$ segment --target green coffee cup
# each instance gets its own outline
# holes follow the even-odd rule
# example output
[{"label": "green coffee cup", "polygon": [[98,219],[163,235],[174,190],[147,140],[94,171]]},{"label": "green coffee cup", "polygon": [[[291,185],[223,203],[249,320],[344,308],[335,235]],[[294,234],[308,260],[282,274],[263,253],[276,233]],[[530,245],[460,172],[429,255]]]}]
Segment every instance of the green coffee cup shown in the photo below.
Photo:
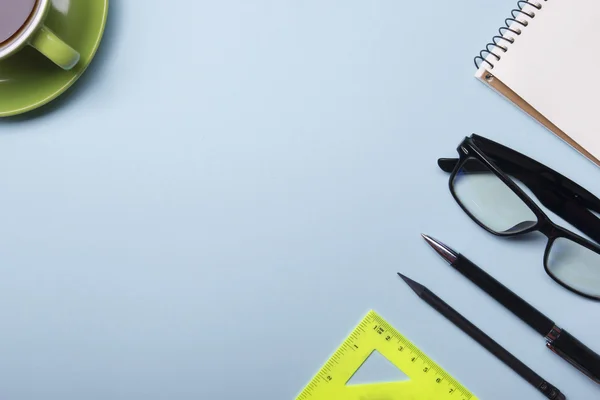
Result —
[{"label": "green coffee cup", "polygon": [[49,11],[52,5],[51,0],[0,0],[1,25],[0,30],[0,61],[12,56],[28,45],[33,47],[64,70],[71,70],[80,61],[80,54],[56,35],[53,31],[44,24]]}]

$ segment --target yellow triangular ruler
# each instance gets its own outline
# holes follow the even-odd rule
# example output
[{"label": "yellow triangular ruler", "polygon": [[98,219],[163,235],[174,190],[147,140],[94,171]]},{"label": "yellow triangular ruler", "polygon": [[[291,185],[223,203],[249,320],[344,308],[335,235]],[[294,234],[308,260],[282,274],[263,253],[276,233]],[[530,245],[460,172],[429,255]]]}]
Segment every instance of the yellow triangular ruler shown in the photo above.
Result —
[{"label": "yellow triangular ruler", "polygon": [[[475,396],[390,325],[374,311],[370,311],[299,395],[296,400],[478,400]],[[410,379],[398,382],[351,385],[346,384],[374,351],[378,351],[405,374]]]}]

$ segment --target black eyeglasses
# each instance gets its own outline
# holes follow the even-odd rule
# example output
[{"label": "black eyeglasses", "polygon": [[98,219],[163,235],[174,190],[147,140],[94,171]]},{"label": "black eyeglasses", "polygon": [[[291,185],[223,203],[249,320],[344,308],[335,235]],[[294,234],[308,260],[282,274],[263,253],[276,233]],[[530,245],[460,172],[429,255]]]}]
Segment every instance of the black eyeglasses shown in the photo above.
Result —
[{"label": "black eyeglasses", "polygon": [[590,211],[600,212],[600,199],[579,185],[555,171],[528,157],[498,143],[477,135],[473,135],[464,139],[457,149],[459,159],[439,159],[438,164],[443,171],[451,172],[449,183],[451,193],[463,210],[478,224],[489,232],[499,236],[512,236],[538,231],[548,238],[544,256],[544,267],[549,276],[566,288],[585,297],[600,300],[600,246],[552,222],[536,203],[530,198],[508,174],[522,183],[547,207],[596,241],[600,240],[600,219]]}]

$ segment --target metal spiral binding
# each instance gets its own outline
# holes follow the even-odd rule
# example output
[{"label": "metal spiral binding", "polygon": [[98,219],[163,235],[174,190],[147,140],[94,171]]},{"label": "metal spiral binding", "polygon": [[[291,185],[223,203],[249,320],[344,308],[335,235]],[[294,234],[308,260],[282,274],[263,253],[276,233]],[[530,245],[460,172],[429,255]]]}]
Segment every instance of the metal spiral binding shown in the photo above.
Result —
[{"label": "metal spiral binding", "polygon": [[[505,37],[506,32],[510,32],[517,36],[521,35],[523,28],[528,26],[529,22],[526,20],[520,20],[516,18],[521,15],[531,19],[535,18],[536,15],[534,11],[527,11],[523,9],[528,5],[540,11],[543,7],[543,3],[549,0],[528,1],[524,0],[519,0],[515,9],[511,10],[511,17],[505,19],[505,25],[498,29],[499,34],[493,37],[491,42],[486,45],[485,49],[481,50],[478,56],[474,57],[474,64],[478,70],[483,62],[488,64],[491,70],[495,66],[486,58],[491,55],[498,61],[501,59],[501,55],[496,54],[493,50],[496,48],[500,50],[505,54],[508,50],[508,45],[514,43],[514,37]],[[520,25],[520,27],[514,25],[516,24]]]}]

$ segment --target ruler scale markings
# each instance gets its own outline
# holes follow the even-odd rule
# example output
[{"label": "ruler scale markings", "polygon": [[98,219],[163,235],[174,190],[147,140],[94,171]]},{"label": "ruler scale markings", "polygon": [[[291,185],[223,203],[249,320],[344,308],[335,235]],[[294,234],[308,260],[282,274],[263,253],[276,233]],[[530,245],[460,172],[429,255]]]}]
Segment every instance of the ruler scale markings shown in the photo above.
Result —
[{"label": "ruler scale markings", "polygon": [[[372,396],[385,396],[391,400],[413,397],[434,398],[438,400],[478,400],[470,392],[416,346],[376,313],[372,310],[355,328],[296,399],[301,400],[313,399],[318,400],[342,399],[355,400]],[[346,386],[346,381],[358,370],[365,360],[373,351],[378,351],[404,372],[410,380],[403,384],[392,383],[380,383]],[[445,389],[438,385],[446,381]]]}]

